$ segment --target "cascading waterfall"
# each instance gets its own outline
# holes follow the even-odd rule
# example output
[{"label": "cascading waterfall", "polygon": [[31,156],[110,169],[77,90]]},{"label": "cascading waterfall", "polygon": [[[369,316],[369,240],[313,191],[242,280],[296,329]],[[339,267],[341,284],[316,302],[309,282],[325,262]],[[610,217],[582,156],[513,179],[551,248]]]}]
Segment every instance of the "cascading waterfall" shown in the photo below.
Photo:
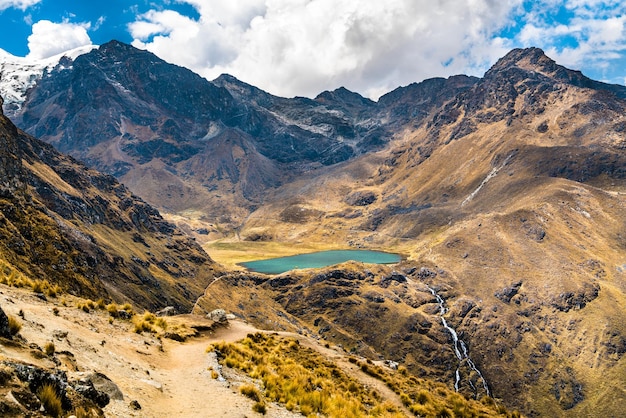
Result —
[{"label": "cascading waterfall", "polygon": [[[429,290],[436,299],[439,305],[439,314],[443,326],[452,337],[454,351],[459,363],[455,373],[455,382],[454,386],[456,391],[459,392],[459,385],[461,381],[461,367],[465,365],[478,376],[479,379],[482,383],[483,388],[487,396],[491,396],[487,383],[479,369],[475,365],[469,356],[466,344],[458,338],[458,335],[455,329],[449,326],[444,316],[448,310],[445,305],[444,299],[431,287],[427,286]],[[478,395],[478,391],[471,379],[468,377],[468,382],[476,395]]]}]

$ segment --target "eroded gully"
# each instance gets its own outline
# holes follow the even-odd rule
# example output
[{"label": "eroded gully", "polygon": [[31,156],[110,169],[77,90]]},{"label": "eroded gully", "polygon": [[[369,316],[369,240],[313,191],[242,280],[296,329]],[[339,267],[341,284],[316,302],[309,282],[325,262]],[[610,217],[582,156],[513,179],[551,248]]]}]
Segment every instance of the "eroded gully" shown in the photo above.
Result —
[{"label": "eroded gully", "polygon": [[467,382],[474,393],[474,397],[478,398],[482,395],[481,388],[476,386],[478,382],[481,383],[482,389],[487,396],[491,395],[487,382],[480,371],[476,366],[469,356],[467,347],[463,340],[459,339],[458,335],[455,329],[448,324],[444,316],[448,311],[445,305],[444,299],[432,288],[427,286],[429,290],[436,299],[439,305],[439,314],[443,326],[451,336],[453,341],[453,348],[458,361],[458,365],[455,372],[455,382],[454,387],[458,393],[460,386],[462,377],[462,373],[467,375]]}]

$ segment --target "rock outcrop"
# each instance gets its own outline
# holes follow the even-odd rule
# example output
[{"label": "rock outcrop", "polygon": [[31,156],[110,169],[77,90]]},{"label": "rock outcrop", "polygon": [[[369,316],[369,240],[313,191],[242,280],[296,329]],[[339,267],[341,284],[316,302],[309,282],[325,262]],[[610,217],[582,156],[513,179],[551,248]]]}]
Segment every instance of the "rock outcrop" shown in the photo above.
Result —
[{"label": "rock outcrop", "polygon": [[98,173],[75,160],[59,153],[52,147],[20,131],[4,116],[0,116],[0,254],[5,262],[28,277],[47,280],[60,286],[63,291],[96,299],[101,297],[122,302],[130,299],[138,306],[155,309],[170,305],[182,312],[189,310],[215,272],[216,265],[197,243],[162,218],[158,211],[133,194],[111,176]]}]

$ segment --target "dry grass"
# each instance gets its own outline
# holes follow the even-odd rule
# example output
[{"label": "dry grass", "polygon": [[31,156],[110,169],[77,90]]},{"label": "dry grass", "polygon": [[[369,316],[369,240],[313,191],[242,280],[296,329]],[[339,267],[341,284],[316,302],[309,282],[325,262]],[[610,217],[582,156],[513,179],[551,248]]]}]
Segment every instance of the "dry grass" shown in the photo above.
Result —
[{"label": "dry grass", "polygon": [[48,414],[54,417],[58,417],[62,416],[63,412],[61,400],[54,386],[46,384],[41,387],[37,393],[37,395],[41,402],[47,414]]},{"label": "dry grass", "polygon": [[[240,392],[259,403],[270,401],[281,403],[289,410],[296,410],[306,416],[319,415],[335,417],[390,416],[403,416],[401,411],[375,391],[367,388],[347,376],[343,371],[310,348],[302,347],[297,340],[256,333],[237,343],[216,343],[208,348],[217,353],[221,363],[225,366],[243,371],[259,382],[263,390],[261,394],[255,385],[245,385],[240,388]],[[483,403],[467,399],[443,385],[411,376],[405,370],[395,371],[351,358],[351,362],[359,366],[362,371],[384,383],[397,394],[408,410],[417,416],[432,417],[446,416],[455,417],[501,416],[514,417],[517,413],[510,413],[491,402]]]},{"label": "dry grass", "polygon": [[13,267],[4,261],[0,259],[0,283],[13,287],[20,288],[30,288],[34,293],[43,294],[49,297],[54,298],[63,293],[63,292],[60,286],[56,284],[52,284],[47,280],[32,279],[23,274]]},{"label": "dry grass", "polygon": [[161,333],[167,330],[168,325],[166,320],[162,317],[158,317],[154,314],[150,312],[145,311],[143,315],[135,315],[133,318],[134,329],[132,330],[136,333],[146,332],[155,333]]},{"label": "dry grass", "polygon": [[53,342],[49,341],[50,342],[46,342],[44,346],[44,351],[46,355],[51,356],[55,354],[55,345]]},{"label": "dry grass", "polygon": [[13,336],[17,335],[20,331],[22,327],[22,325],[20,321],[13,316],[12,315],[8,315],[8,323],[10,334]]}]

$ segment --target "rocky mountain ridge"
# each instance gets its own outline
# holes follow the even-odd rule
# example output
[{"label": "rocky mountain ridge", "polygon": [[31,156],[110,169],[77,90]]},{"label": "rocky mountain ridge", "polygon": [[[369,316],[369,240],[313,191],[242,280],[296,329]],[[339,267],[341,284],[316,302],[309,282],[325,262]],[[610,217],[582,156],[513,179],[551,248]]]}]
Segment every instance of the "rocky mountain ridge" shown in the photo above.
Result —
[{"label": "rocky mountain ridge", "polygon": [[[233,229],[279,185],[319,168],[341,162],[383,147],[400,127],[408,123],[416,123],[447,98],[472,85],[475,79],[460,76],[449,81],[442,79],[425,82],[422,91],[409,86],[406,95],[416,94],[423,98],[412,102],[421,110],[408,113],[397,98],[405,94],[403,88],[393,92],[394,99],[375,103],[345,89],[322,93],[315,99],[299,98],[287,99],[274,96],[226,75],[210,82],[185,69],[168,64],[147,52],[113,41],[73,60],[71,71],[52,71],[31,91],[21,111],[15,114],[15,122],[28,132],[100,170],[114,175],[149,202],[170,212],[201,211],[220,222],[223,228]],[[435,101],[428,98],[428,84],[437,92]]]},{"label": "rocky mountain ridge", "polygon": [[170,305],[181,311],[190,310],[195,295],[199,295],[216,272],[216,265],[197,243],[184,235],[173,225],[165,221],[155,209],[133,194],[111,176],[101,174],[58,152],[51,146],[35,139],[16,128],[8,118],[0,114],[0,173],[2,180],[0,187],[0,226],[3,238],[0,244],[0,252],[6,275],[15,274],[47,281],[60,287],[64,292],[108,300],[131,301],[144,308],[159,308]]},{"label": "rocky mountain ridge", "polygon": [[5,51],[0,48],[0,94],[4,99],[5,103],[4,110],[9,117],[20,111],[22,105],[26,98],[27,91],[35,85],[41,78],[54,69],[58,71],[69,68],[73,59],[82,54],[86,53],[96,47],[92,45],[75,48],[58,55],[42,60],[19,57],[14,56]]},{"label": "rocky mountain ridge", "polygon": [[[436,299],[423,285],[439,290],[449,310],[444,317],[466,343],[471,359],[485,377],[493,394],[530,416],[596,416],[615,414],[624,397],[609,398],[625,369],[624,348],[626,325],[620,313],[625,305],[624,281],[626,188],[623,127],[626,111],[624,88],[595,82],[557,65],[537,49],[513,50],[471,87],[450,100],[381,151],[356,158],[303,181],[285,185],[276,194],[282,197],[255,210],[240,231],[240,236],[276,242],[334,242],[407,253],[407,271],[424,268],[436,273],[425,279],[415,279],[409,291],[418,291],[415,305],[391,316],[397,320],[380,319],[407,301],[358,280],[337,280],[333,273],[312,285],[310,272],[260,281],[248,292],[265,295],[326,338],[359,347],[354,340],[372,343],[384,330],[401,328],[412,309],[422,314],[424,326],[413,328],[425,341],[402,348],[402,334],[360,347],[405,365],[417,357],[415,373],[431,370],[453,382],[451,361],[430,362],[427,350],[414,347],[440,347],[450,360],[456,358],[450,345],[443,348],[435,343],[451,343],[443,325],[436,320]],[[242,305],[254,312],[259,307],[252,302]],[[246,287],[238,282],[244,300]],[[340,276],[351,270],[342,266]],[[306,310],[295,309],[301,301]],[[386,325],[379,332],[377,321]],[[418,336],[406,333],[410,341]]]},{"label": "rocky mountain ridge", "polygon": [[[617,416],[624,401],[618,389],[626,370],[625,273],[626,204],[624,87],[602,84],[558,65],[536,48],[511,51],[479,79],[462,76],[430,80],[391,92],[376,104],[344,89],[321,93],[316,99],[275,97],[228,76],[221,77],[191,101],[215,100],[205,111],[179,102],[180,96],[151,97],[160,87],[199,80],[130,47],[113,43],[83,58],[84,69],[117,67],[100,78],[87,96],[79,100],[82,84],[65,82],[33,90],[21,117],[56,143],[76,141],[59,126],[78,126],[69,109],[83,109],[94,133],[79,151],[109,167],[120,166],[119,176],[151,199],[177,206],[175,211],[196,211],[212,222],[236,230],[227,241],[206,246],[217,255],[222,247],[267,244],[264,248],[316,243],[321,247],[375,247],[402,253],[406,260],[394,271],[379,272],[362,265],[344,265],[321,271],[294,272],[272,277],[240,272],[227,275],[207,287],[195,310],[223,307],[265,328],[299,329],[374,359],[379,357],[409,366],[412,373],[433,376],[453,387],[457,366],[464,374],[459,390],[467,396],[475,396],[479,370],[491,394],[530,416]],[[124,60],[108,61],[101,53],[106,50],[136,54],[136,66],[122,73]],[[181,126],[203,139],[201,152],[197,139],[179,141],[174,134]],[[463,342],[469,357],[456,357],[453,333]],[[98,107],[97,97],[114,110],[112,119]],[[134,120],[122,120],[118,109],[128,105]],[[134,71],[145,65],[153,72]],[[95,139],[103,131],[104,142]]]}]

